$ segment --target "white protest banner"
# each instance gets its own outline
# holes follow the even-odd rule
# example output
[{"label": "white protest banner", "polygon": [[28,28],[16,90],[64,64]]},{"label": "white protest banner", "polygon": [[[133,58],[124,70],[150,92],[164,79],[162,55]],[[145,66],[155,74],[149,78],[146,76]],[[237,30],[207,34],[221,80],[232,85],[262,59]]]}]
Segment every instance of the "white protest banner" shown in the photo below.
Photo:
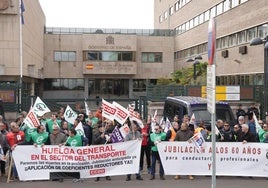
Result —
[{"label": "white protest banner", "polygon": [[71,108],[68,104],[64,113],[64,117],[66,121],[72,124],[74,124],[74,122],[77,117],[77,113],[71,109]]},{"label": "white protest banner", "polygon": [[116,112],[114,118],[117,121],[122,125],[124,124],[129,116],[129,111],[125,108],[116,102],[114,100],[112,104],[116,107]]},{"label": "white protest banner", "polygon": [[114,120],[114,118],[116,111],[116,107],[112,104],[103,99],[102,100],[102,116],[112,121]]},{"label": "white protest banner", "polygon": [[87,178],[107,176],[131,174],[138,173],[139,169],[140,155],[141,140],[134,140],[132,141],[122,142],[104,145],[95,145],[80,147],[68,147],[64,146],[60,147],[58,146],[46,145],[42,147],[35,147],[31,145],[18,145],[13,152],[13,156],[20,180],[22,181],[33,180],[48,180],[51,172],[80,172],[80,178]]},{"label": "white protest banner", "polygon": [[[244,144],[241,142],[217,142],[216,145],[216,175],[221,176],[246,176],[267,177],[268,171],[267,144],[259,143],[250,143]],[[164,169],[166,175],[212,175],[212,147],[211,142],[206,142],[207,146],[201,154],[198,149],[192,144],[187,142],[160,142],[157,146]]]},{"label": "white protest banner", "polygon": [[42,116],[46,113],[51,111],[50,110],[44,102],[38,97],[37,97],[33,106],[33,109],[36,114],[36,115],[41,116]]},{"label": "white protest banner", "polygon": [[31,108],[23,122],[24,123],[31,128],[35,128],[39,126],[40,124],[40,123],[33,109],[34,108]]}]

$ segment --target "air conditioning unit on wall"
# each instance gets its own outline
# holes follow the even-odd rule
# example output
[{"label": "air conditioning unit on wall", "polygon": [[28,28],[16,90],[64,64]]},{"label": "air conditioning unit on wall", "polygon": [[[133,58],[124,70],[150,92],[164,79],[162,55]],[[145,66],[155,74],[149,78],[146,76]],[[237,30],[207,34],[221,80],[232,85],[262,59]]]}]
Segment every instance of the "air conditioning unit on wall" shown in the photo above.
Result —
[{"label": "air conditioning unit on wall", "polygon": [[221,53],[222,57],[227,58],[228,56],[228,50],[223,50]]},{"label": "air conditioning unit on wall", "polygon": [[240,46],[239,49],[239,53],[242,54],[247,54],[247,46]]}]

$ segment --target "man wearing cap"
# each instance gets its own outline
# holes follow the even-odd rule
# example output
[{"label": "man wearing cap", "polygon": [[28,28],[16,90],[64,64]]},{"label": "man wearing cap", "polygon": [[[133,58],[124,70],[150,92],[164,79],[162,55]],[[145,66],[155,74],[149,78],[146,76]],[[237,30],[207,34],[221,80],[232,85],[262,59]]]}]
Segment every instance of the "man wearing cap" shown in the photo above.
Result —
[{"label": "man wearing cap", "polygon": [[65,144],[63,143],[65,143],[67,138],[65,134],[61,132],[60,133],[60,129],[58,125],[56,124],[53,125],[53,130],[49,137],[50,141],[50,144],[53,145],[57,145],[61,146]]},{"label": "man wearing cap", "polygon": [[[53,127],[52,132],[49,136],[51,146],[52,145],[57,145],[61,146],[64,145],[67,139],[67,136],[62,132],[60,130],[59,126],[56,124],[54,124]],[[55,178],[57,179],[52,179],[52,181],[56,181],[63,182],[63,178],[57,178],[59,179]]]}]

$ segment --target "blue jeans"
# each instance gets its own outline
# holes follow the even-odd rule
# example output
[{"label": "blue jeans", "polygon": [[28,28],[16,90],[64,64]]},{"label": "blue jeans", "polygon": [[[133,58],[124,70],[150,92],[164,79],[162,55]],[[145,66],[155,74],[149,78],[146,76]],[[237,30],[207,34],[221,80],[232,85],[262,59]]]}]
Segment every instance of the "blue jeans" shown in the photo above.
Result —
[{"label": "blue jeans", "polygon": [[164,175],[164,171],[160,157],[158,151],[152,151],[152,159],[151,174],[153,176],[155,176],[155,172],[156,162],[158,160],[160,164],[159,172],[160,176],[163,176]]}]

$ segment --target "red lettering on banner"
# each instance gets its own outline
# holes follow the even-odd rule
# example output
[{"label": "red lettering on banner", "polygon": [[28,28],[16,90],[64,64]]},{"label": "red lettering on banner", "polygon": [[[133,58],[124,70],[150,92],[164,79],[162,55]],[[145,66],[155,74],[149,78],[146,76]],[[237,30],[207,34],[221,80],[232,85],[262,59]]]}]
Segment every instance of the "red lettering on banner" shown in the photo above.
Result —
[{"label": "red lettering on banner", "polygon": [[91,170],[89,171],[90,175],[103,174],[105,173],[105,169],[97,169],[95,170]]},{"label": "red lettering on banner", "polygon": [[103,109],[104,111],[109,113],[113,115],[115,114],[116,110],[116,109],[109,106],[105,104],[102,104]]},{"label": "red lettering on banner", "polygon": [[261,153],[261,148],[251,148],[249,145],[248,147],[244,147],[242,153],[245,154],[256,154],[260,155]]},{"label": "red lettering on banner", "polygon": [[118,108],[117,107],[117,112],[118,116],[119,116],[123,119],[125,119],[127,117],[127,113],[126,113],[122,110]]},{"label": "red lettering on banner", "polygon": [[57,147],[53,148],[49,148],[44,147],[40,148],[43,150],[41,152],[44,154],[75,154],[75,153],[74,149],[66,147],[63,147],[59,148],[61,147],[55,148]]},{"label": "red lettering on banner", "polygon": [[39,124],[34,115],[33,112],[30,112],[28,116],[29,118],[32,122],[34,126],[34,127],[38,127],[39,125]]},{"label": "red lettering on banner", "polygon": [[116,150],[113,147],[113,145],[105,145],[103,146],[90,147],[88,148],[78,149],[77,152],[79,155],[90,154],[102,153],[114,151]]}]

